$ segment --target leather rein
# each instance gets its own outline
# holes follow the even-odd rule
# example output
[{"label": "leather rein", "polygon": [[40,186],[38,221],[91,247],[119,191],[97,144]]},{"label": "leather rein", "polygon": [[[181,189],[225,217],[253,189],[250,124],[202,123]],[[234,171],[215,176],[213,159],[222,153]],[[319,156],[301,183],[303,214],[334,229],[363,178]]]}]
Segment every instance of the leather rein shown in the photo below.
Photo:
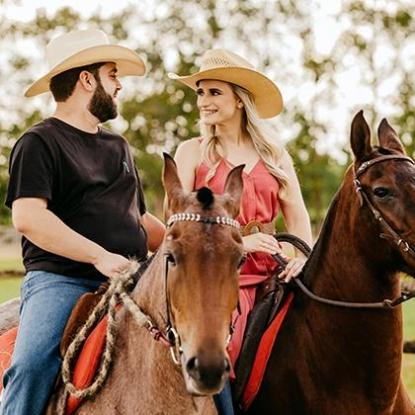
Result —
[{"label": "leather rein", "polygon": [[[362,175],[372,166],[379,163],[390,160],[408,161],[412,164],[415,164],[413,160],[407,156],[391,155],[384,155],[365,162],[355,171],[353,182],[362,207],[365,202],[374,217],[384,229],[385,233],[378,234],[380,238],[389,240],[396,244],[403,254],[415,257],[415,252],[408,242],[402,238],[390,225],[372,203],[363,188],[359,180]],[[415,297],[415,293],[405,289],[400,296],[394,299],[385,299],[379,302],[366,303],[356,302],[348,302],[330,299],[319,296],[314,293],[308,288],[304,284],[299,278],[294,278],[293,280],[305,295],[314,300],[323,304],[346,308],[363,309],[392,309],[401,304]],[[305,242],[293,235],[285,233],[273,235],[279,242],[289,242],[308,257],[312,251]],[[278,262],[285,268],[287,261],[278,254],[272,256]]]},{"label": "leather rein", "polygon": [[[415,251],[406,240],[401,237],[390,225],[372,203],[363,188],[359,179],[375,164],[391,160],[406,161],[415,164],[411,158],[401,155],[384,155],[362,163],[356,171],[355,169],[353,182],[361,205],[366,204],[376,221],[378,221],[385,233],[379,233],[380,238],[389,240],[396,244],[403,254],[415,257]],[[394,299],[385,299],[379,302],[349,302],[325,298],[313,293],[298,277],[293,280],[305,295],[317,302],[328,305],[345,308],[362,309],[391,309],[415,297],[415,292],[404,290],[400,296]],[[172,323],[170,304],[168,293],[168,271],[169,259],[166,255],[165,266],[165,285],[167,328],[163,331],[154,326],[149,318],[147,322],[147,328],[154,338],[169,347],[173,361],[180,367],[182,351],[180,336]],[[229,217],[221,216],[204,216],[192,213],[178,213],[171,216],[167,222],[167,228],[171,227],[175,222],[184,221],[189,221],[230,226],[240,229],[239,222]],[[308,257],[311,252],[310,247],[298,237],[287,233],[278,233],[273,236],[280,242],[286,242],[290,243]],[[279,254],[271,255],[284,269],[288,262]],[[230,328],[229,341],[232,334],[233,329],[231,324]]]}]

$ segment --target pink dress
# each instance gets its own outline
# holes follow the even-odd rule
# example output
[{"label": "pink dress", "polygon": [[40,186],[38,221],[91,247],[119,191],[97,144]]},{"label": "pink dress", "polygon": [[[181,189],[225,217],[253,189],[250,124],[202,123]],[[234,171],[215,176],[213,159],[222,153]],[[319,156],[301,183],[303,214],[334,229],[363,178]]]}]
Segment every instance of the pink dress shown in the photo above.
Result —
[{"label": "pink dress", "polygon": [[[253,219],[264,223],[270,223],[276,216],[279,209],[279,202],[278,198],[279,184],[276,178],[270,174],[261,158],[248,174],[243,171],[243,181],[244,187],[242,196],[240,213],[237,218],[242,227]],[[241,270],[239,283],[240,289],[239,301],[241,314],[235,311],[234,318],[235,330],[229,348],[232,364],[235,364],[241,348],[248,315],[254,305],[257,285],[271,276],[277,267],[276,263],[269,254],[255,252],[257,253],[248,253],[247,259]],[[216,170],[215,176],[211,178],[207,185],[205,181],[209,168],[202,162],[197,169],[194,186],[195,190],[205,186],[209,187],[215,194],[223,194],[226,179],[233,166],[227,161],[223,159]]]}]

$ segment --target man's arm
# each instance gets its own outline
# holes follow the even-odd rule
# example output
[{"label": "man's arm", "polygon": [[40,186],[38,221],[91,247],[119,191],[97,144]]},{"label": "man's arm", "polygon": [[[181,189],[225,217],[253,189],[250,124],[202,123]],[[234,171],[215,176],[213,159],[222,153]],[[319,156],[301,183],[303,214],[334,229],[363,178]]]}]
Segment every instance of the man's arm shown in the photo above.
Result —
[{"label": "man's arm", "polygon": [[147,212],[141,217],[141,222],[143,226],[146,231],[148,238],[148,248],[151,252],[155,252],[158,248],[162,242],[164,237],[165,231],[165,226],[157,217]]},{"label": "man's arm", "polygon": [[97,270],[107,277],[112,277],[129,266],[130,263],[128,259],[120,255],[109,252],[99,245],[76,232],[71,229],[52,212],[47,209],[47,200],[39,198],[19,198],[14,201],[12,205],[12,216],[13,224],[17,231],[23,234],[30,241],[42,249],[55,254],[80,262],[89,263],[95,266]]}]

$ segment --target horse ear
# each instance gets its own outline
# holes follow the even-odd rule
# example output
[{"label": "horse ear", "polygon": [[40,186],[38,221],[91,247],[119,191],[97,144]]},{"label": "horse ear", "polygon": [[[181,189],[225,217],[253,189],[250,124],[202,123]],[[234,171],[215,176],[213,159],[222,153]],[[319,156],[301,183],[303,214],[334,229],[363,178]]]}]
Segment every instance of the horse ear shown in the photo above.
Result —
[{"label": "horse ear", "polygon": [[167,153],[163,153],[164,159],[164,165],[162,177],[163,179],[163,184],[166,192],[167,198],[167,210],[169,215],[179,210],[182,205],[184,198],[184,194],[181,182],[178,175],[177,171],[177,167],[175,162],[173,158]]},{"label": "horse ear", "polygon": [[243,189],[242,171],[246,165],[239,165],[231,170],[226,180],[225,184],[224,193],[225,207],[232,217],[236,217],[239,213],[241,200]]},{"label": "horse ear", "polygon": [[380,145],[385,148],[391,149],[403,154],[406,154],[405,150],[397,134],[393,128],[389,124],[385,118],[381,122],[378,128],[378,136]]},{"label": "horse ear", "polygon": [[363,110],[360,110],[355,116],[352,122],[351,129],[351,147],[354,154],[356,160],[358,161],[362,159],[371,153],[372,149],[370,141],[370,132],[369,127],[363,115]]}]

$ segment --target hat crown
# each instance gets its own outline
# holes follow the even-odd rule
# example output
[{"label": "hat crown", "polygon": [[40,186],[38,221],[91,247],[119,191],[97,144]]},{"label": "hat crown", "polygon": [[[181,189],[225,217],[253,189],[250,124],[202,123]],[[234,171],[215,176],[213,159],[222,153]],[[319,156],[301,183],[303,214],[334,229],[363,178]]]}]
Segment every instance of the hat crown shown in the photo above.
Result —
[{"label": "hat crown", "polygon": [[109,40],[107,36],[103,31],[94,29],[88,30],[74,31],[57,37],[51,40],[46,47],[46,53],[49,66],[49,69],[52,69],[72,56],[82,51],[92,47],[100,46],[109,44]]},{"label": "hat crown", "polygon": [[214,50],[209,50],[203,55],[202,59],[202,63],[200,69],[201,71],[206,70],[217,68],[226,67],[241,67],[251,69],[256,69],[249,62],[240,56],[236,54],[225,49],[212,49]]}]

